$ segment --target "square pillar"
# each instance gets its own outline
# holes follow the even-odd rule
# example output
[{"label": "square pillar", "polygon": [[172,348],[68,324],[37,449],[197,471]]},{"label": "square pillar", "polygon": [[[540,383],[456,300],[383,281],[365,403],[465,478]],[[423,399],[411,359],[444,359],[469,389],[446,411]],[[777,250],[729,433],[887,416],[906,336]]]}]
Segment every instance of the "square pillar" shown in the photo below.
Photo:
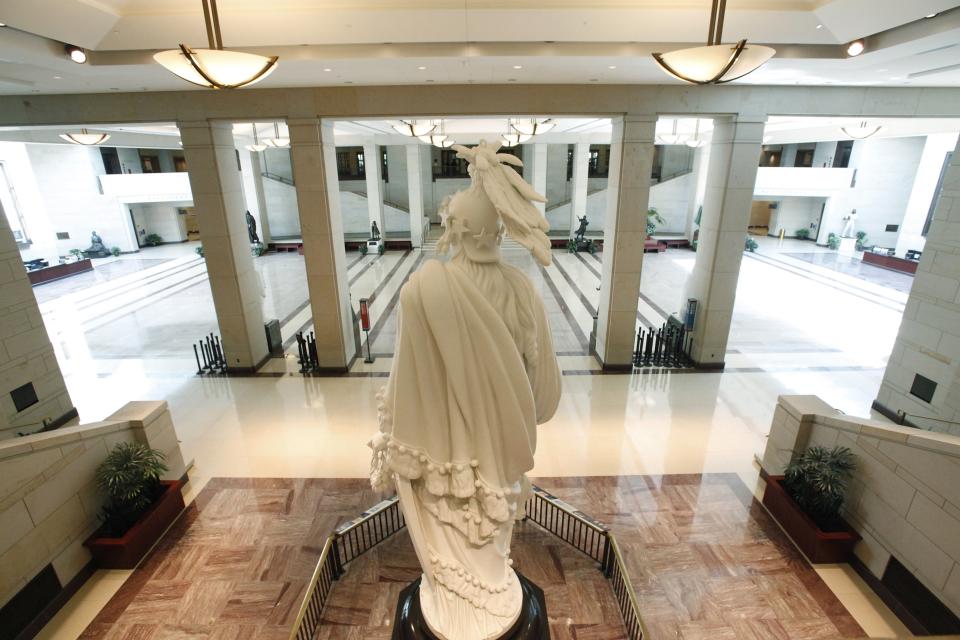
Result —
[{"label": "square pillar", "polygon": [[411,243],[413,248],[419,248],[423,245],[424,222],[424,188],[423,170],[424,163],[421,156],[425,153],[423,145],[412,144],[406,146],[406,164]]},{"label": "square pillar", "polygon": [[571,206],[570,237],[572,238],[579,225],[578,219],[586,214],[587,199],[588,191],[589,143],[579,142],[574,145],[572,181]]},{"label": "square pillar", "polygon": [[699,300],[693,338],[693,360],[702,367],[723,369],[741,263],[749,221],[765,123],[765,117],[715,117],[695,266],[688,281],[685,297]]},{"label": "square pillar", "polygon": [[[531,171],[531,184],[536,192],[542,195],[546,196],[547,163],[547,143],[539,143],[527,146],[531,151],[530,158],[528,162],[532,164]],[[546,203],[542,202],[536,202],[535,205],[540,212],[545,215]]]},{"label": "square pillar", "polygon": [[371,225],[375,221],[385,241],[384,211],[382,181],[381,161],[378,144],[370,143],[365,143],[363,147],[366,188],[366,195],[368,202],[368,221]]},{"label": "square pillar", "polygon": [[960,436],[960,144],[957,144],[942,180],[940,194],[934,194],[936,206],[896,340],[874,406],[887,416],[899,421],[897,412],[904,412],[904,422],[926,429]]},{"label": "square pillar", "polygon": [[[68,392],[15,239],[3,207],[0,202],[0,440],[14,437],[20,432],[31,433],[40,430],[44,420],[60,426],[77,415]],[[11,396],[11,392],[28,384],[32,385],[37,401],[27,406],[17,406]]]},{"label": "square pillar", "polygon": [[252,371],[260,367],[269,356],[263,323],[261,284],[254,267],[247,229],[241,172],[238,166],[231,122],[198,121],[194,122],[178,122],[195,206],[197,212],[210,285],[228,367],[235,370]]},{"label": "square pillar", "polygon": [[[344,239],[338,187],[336,152],[332,125],[313,118],[288,120],[291,143],[291,154],[302,235],[307,282],[320,365],[332,371],[346,371],[355,354]],[[368,165],[368,185],[370,174]]]},{"label": "square pillar", "polygon": [[244,162],[244,150],[240,150],[242,166],[250,171],[250,180],[246,186],[247,202],[252,214],[258,221],[258,233],[262,243],[267,246],[272,240],[263,183],[261,156],[259,152],[247,151],[246,162]]},{"label": "square pillar", "polygon": [[[596,352],[605,369],[631,369],[635,339],[644,243],[646,234],[646,212],[648,207],[651,171],[653,162],[656,116],[651,114],[613,118],[613,131],[611,141],[607,209],[605,218],[601,286],[596,339]],[[586,158],[582,173],[586,176]]]}]

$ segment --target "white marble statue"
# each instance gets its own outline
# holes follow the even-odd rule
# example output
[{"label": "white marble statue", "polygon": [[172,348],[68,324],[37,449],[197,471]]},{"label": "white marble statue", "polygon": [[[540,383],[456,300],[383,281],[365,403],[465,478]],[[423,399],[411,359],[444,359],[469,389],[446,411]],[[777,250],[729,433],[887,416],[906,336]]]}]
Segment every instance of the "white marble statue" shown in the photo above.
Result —
[{"label": "white marble statue", "polygon": [[855,224],[858,216],[857,215],[856,209],[853,209],[849,215],[850,216],[844,217],[845,225],[841,233],[841,238],[851,238],[855,237]]},{"label": "white marble statue", "polygon": [[501,262],[500,245],[504,232],[526,247],[540,264],[549,265],[551,257],[547,222],[531,201],[545,201],[508,165],[523,166],[515,156],[496,153],[501,145],[482,142],[475,148],[453,147],[469,164],[472,185],[446,201],[440,210],[445,230],[437,251],[454,251],[450,261],[428,260],[401,289],[397,343],[390,378],[380,397],[380,430],[369,444],[373,450],[371,477],[375,489],[394,484],[423,572],[419,602],[429,629],[442,640],[487,640],[501,637],[519,617],[522,599],[521,588],[509,556],[513,520],[521,518],[529,487],[525,474],[533,467],[537,425],[551,418],[559,403],[561,380],[544,305],[525,273]]}]

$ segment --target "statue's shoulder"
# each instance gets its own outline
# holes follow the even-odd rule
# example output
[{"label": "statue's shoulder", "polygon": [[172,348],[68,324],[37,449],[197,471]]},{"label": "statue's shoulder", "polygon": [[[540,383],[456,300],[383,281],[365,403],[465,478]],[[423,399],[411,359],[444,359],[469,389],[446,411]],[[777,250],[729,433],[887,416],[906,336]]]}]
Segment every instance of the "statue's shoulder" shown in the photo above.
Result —
[{"label": "statue's shoulder", "polygon": [[429,259],[418,269],[410,275],[407,281],[401,288],[400,301],[402,306],[408,305],[412,302],[420,300],[425,292],[435,290],[440,286],[445,284],[447,279],[446,264],[436,259]]}]

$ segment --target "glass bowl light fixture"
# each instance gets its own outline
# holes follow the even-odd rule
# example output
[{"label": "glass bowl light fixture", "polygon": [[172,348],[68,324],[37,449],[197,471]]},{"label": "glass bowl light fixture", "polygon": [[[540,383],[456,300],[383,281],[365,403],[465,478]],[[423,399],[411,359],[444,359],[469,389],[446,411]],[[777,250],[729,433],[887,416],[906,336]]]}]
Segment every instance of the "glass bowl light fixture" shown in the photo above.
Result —
[{"label": "glass bowl light fixture", "polygon": [[223,47],[216,0],[202,0],[209,49],[193,49],[181,43],[178,49],[163,51],[154,55],[155,60],[174,74],[191,83],[208,88],[219,89],[233,89],[251,85],[263,79],[276,68],[278,57],[226,50]]},{"label": "glass bowl light fixture", "polygon": [[684,136],[678,133],[678,121],[675,117],[672,121],[672,128],[670,133],[662,134],[657,134],[655,137],[657,142],[663,145],[678,145],[683,143]]},{"label": "glass bowl light fixture", "polygon": [[289,135],[285,136],[286,137],[280,135],[279,127],[278,123],[274,122],[274,137],[272,138],[265,139],[264,142],[268,147],[281,148],[289,147],[290,143]]},{"label": "glass bowl light fixture", "polygon": [[71,143],[88,146],[98,145],[108,140],[112,136],[104,133],[90,133],[85,127],[79,132],[71,132],[58,135],[59,137]]},{"label": "glass bowl light fixture", "polygon": [[665,54],[657,53],[652,54],[655,60],[666,73],[678,79],[693,84],[723,84],[739,79],[756,70],[774,56],[776,52],[773,48],[759,45],[747,45],[747,39],[742,39],[734,45],[721,45],[726,0],[712,0],[712,6],[707,46],[677,50]]},{"label": "glass bowl light fixture", "polygon": [[417,136],[421,141],[439,148],[449,148],[456,142],[448,137],[445,133],[445,128],[442,119],[439,124],[435,126],[434,130],[429,134]]},{"label": "glass bowl light fixture", "polygon": [[879,132],[883,127],[880,125],[873,127],[869,126],[867,121],[861,121],[857,127],[841,127],[841,131],[849,137],[856,140],[860,140],[868,138]]},{"label": "glass bowl light fixture", "polygon": [[694,133],[692,137],[687,139],[684,143],[687,146],[691,148],[698,148],[704,145],[706,141],[700,136],[699,127],[699,119],[696,119],[695,124],[695,129]]},{"label": "glass bowl light fixture", "polygon": [[419,122],[415,120],[401,120],[391,125],[393,129],[402,135],[410,137],[417,137],[426,136],[434,132],[437,128],[436,124],[428,121],[424,122]]},{"label": "glass bowl light fixture", "polygon": [[502,135],[501,140],[502,145],[506,147],[513,147],[526,142],[534,136],[518,133],[512,132],[514,133],[506,133]]},{"label": "glass bowl light fixture", "polygon": [[265,150],[268,145],[260,142],[258,138],[258,132],[256,123],[251,123],[251,127],[253,132],[254,143],[245,146],[246,149],[255,152],[261,152]]},{"label": "glass bowl light fixture", "polygon": [[556,122],[549,118],[541,121],[532,118],[530,121],[515,121],[511,123],[511,127],[516,133],[531,136],[547,133],[556,126]]}]

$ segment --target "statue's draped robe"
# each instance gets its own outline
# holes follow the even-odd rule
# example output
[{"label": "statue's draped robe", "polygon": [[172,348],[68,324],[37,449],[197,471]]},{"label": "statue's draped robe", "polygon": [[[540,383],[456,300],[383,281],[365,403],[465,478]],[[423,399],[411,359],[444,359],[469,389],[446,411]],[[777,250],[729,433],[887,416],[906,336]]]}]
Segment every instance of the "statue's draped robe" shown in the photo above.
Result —
[{"label": "statue's draped robe", "polygon": [[446,263],[428,261],[401,290],[397,344],[389,381],[380,400],[380,432],[373,440],[372,480],[375,487],[395,482],[413,542],[424,570],[421,603],[430,626],[459,619],[459,627],[434,629],[451,639],[487,638],[517,617],[521,598],[519,584],[507,558],[513,522],[524,496],[525,473],[533,467],[537,424],[548,420],[556,409],[560,394],[560,374],[542,301],[523,272],[502,263],[472,264],[462,258]]}]

